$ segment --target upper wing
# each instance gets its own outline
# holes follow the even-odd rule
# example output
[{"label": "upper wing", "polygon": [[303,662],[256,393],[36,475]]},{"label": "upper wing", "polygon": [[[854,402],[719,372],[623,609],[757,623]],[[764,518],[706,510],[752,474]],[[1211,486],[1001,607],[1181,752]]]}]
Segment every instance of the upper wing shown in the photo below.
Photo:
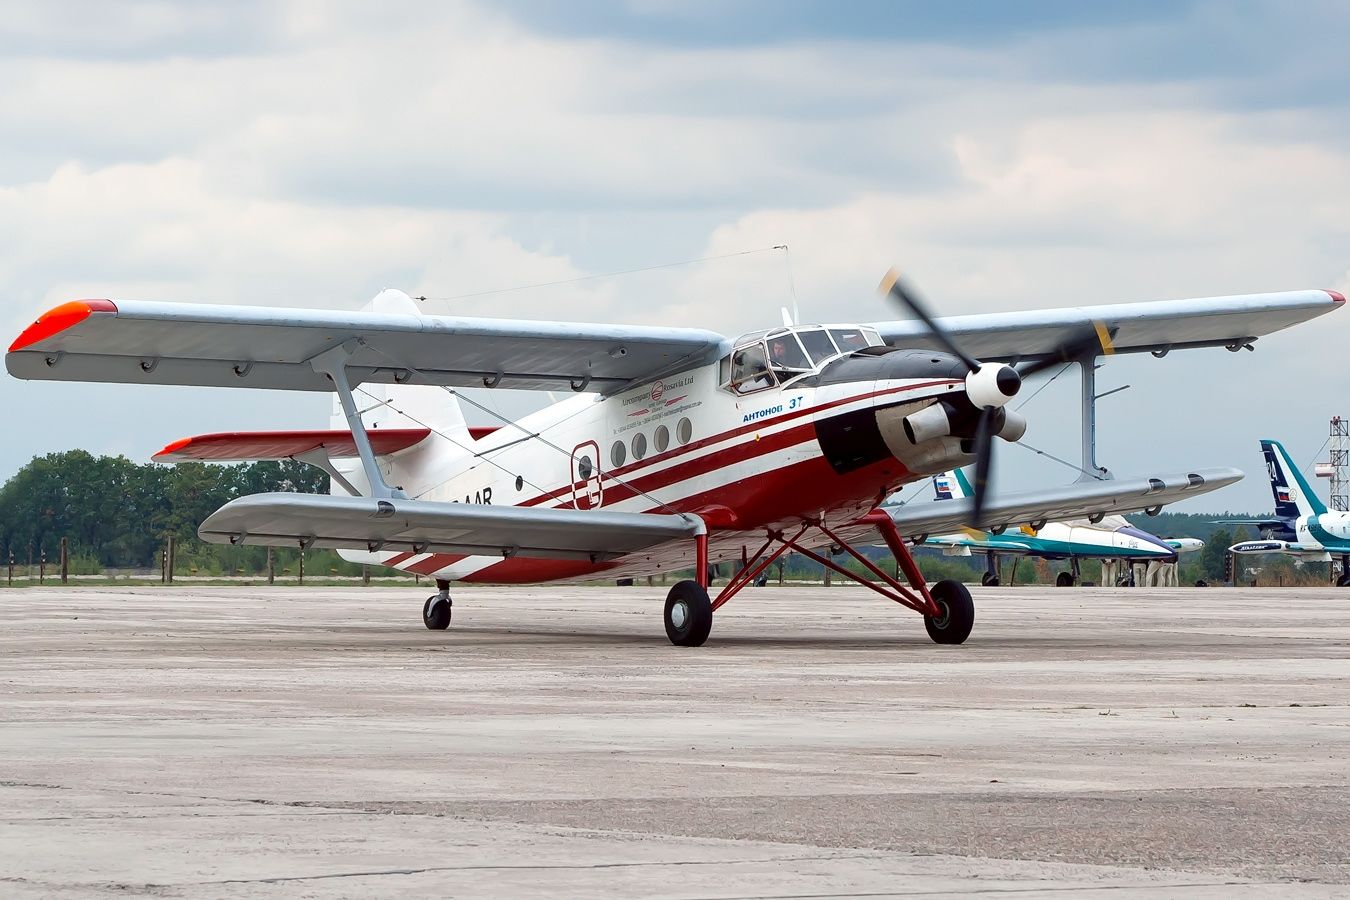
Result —
[{"label": "upper wing", "polygon": [[714,360],[723,353],[724,336],[704,330],[382,313],[81,299],[46,312],[13,343],[5,360],[10,374],[27,379],[220,386],[328,391],[331,383],[311,367],[310,360],[329,349],[346,343],[354,352],[347,365],[353,381],[554,390],[566,388],[607,392]]},{"label": "upper wing", "polygon": [[[1120,514],[1142,510],[1199,495],[1239,481],[1244,474],[1233,468],[1214,468],[1150,478],[1133,478],[1077,483],[1062,487],[993,497],[986,501],[984,516],[987,523],[995,527],[1021,525],[1043,520],[1057,521],[1099,514]],[[947,533],[969,524],[973,501],[967,499],[956,499],[939,503],[913,504],[888,511],[901,533],[907,536]]]},{"label": "upper wing", "polygon": [[[1067,331],[1101,321],[1112,334],[1113,351],[1118,353],[1154,351],[1211,346],[1241,346],[1255,339],[1338,309],[1346,302],[1338,292],[1323,290],[1301,291],[1103,305],[1098,306],[956,316],[939,319],[941,326],[958,340],[961,347],[977,359],[994,361],[1031,358],[1051,352],[1062,340]],[[937,347],[922,324],[913,320],[881,323],[875,326],[886,343],[904,347]]]},{"label": "upper wing", "polygon": [[697,518],[674,515],[521,507],[286,493],[268,493],[244,496],[226,504],[206,519],[197,530],[201,539],[214,543],[313,547],[370,551],[389,550],[570,559],[610,560],[678,538],[693,538],[701,524]]}]

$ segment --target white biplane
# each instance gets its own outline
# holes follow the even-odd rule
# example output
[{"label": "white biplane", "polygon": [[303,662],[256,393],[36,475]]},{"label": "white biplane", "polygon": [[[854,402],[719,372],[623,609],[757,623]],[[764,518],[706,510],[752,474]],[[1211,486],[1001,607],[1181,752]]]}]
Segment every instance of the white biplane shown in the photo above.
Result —
[{"label": "white biplane", "polygon": [[[510,584],[643,576],[692,569],[694,576],[671,587],[663,610],[666,635],[677,645],[700,646],[709,635],[714,612],[788,550],[799,552],[923,615],[929,636],[938,643],[963,643],[975,622],[971,593],[955,580],[927,585],[908,545],[964,525],[992,528],[1151,509],[1233,483],[1242,473],[1224,468],[1118,480],[1096,465],[1093,372],[1101,354],[1203,347],[1250,348],[1257,338],[1337,309],[1345,298],[1319,290],[934,319],[893,274],[882,284],[915,318],[871,325],[785,326],[732,339],[704,330],[420,315],[402,292],[385,291],[361,312],[104,300],[73,300],[44,314],[8,348],[6,367],[16,378],[334,392],[344,429],[208,435],[176,441],[155,457],[162,461],[296,459],[321,467],[332,477],[331,495],[268,493],[234,499],[203,521],[198,534],[209,542],[337,549],[350,559],[431,576],[439,590],[422,605],[425,626],[443,630],[451,621],[451,582]],[[1079,362],[1083,392],[1083,464],[1093,478],[1064,488],[986,497],[994,440],[1020,440],[1027,422],[1006,407],[1028,375],[1068,361]],[[459,403],[463,388],[570,389],[576,395],[521,419],[485,429],[467,425]],[[887,514],[877,507],[905,483],[975,462],[975,497]],[[904,579],[892,577],[855,548],[880,532]],[[715,598],[709,595],[710,563],[742,564]],[[848,555],[870,574],[861,577],[834,559]]]}]

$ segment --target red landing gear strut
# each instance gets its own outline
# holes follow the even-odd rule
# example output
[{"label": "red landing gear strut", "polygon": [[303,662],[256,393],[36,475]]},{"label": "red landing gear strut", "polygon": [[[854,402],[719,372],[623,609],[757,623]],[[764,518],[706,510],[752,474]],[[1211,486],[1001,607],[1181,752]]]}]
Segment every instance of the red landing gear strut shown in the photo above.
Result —
[{"label": "red landing gear strut", "polygon": [[[891,600],[926,616],[939,617],[942,611],[930,592],[923,576],[889,515],[875,510],[858,520],[858,524],[876,525],[909,584],[904,584],[888,574],[842,539],[826,525],[818,521],[804,523],[794,536],[788,537],[782,532],[772,532],[756,553],[719,593],[711,607],[716,610],[757,577],[783,554],[790,550],[801,554],[839,574],[871,589]],[[818,554],[798,543],[803,534],[813,527],[817,528],[837,546],[850,555],[876,577],[871,580],[844,567],[825,555]]]},{"label": "red landing gear strut", "polygon": [[[872,511],[854,523],[875,526],[893,554],[908,585],[892,577],[820,521],[806,521],[791,537],[780,531],[772,531],[753,556],[744,557],[742,567],[709,605],[707,589],[707,536],[696,537],[696,581],[680,582],[672,590],[666,604],[666,629],[673,643],[692,647],[704,643],[711,628],[711,613],[721,607],[788,551],[794,551],[924,616],[926,629],[935,643],[956,644],[964,642],[974,624],[974,607],[968,589],[957,581],[943,580],[929,587],[892,519],[885,512]],[[817,528],[837,547],[847,553],[875,577],[869,579],[798,543],[809,529]]]}]

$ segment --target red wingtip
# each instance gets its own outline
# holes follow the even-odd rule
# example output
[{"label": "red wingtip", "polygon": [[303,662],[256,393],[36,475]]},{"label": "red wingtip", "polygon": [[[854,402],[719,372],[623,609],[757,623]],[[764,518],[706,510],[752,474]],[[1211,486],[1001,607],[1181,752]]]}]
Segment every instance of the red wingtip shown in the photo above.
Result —
[{"label": "red wingtip", "polygon": [[71,327],[82,321],[95,312],[104,312],[117,313],[117,307],[112,301],[104,299],[74,300],[60,305],[44,313],[17,338],[9,347],[9,353],[21,350]]},{"label": "red wingtip", "polygon": [[1326,290],[1326,291],[1335,303],[1344,303],[1346,299],[1344,295],[1337,291],[1333,290]]},{"label": "red wingtip", "polygon": [[167,445],[160,451],[153,455],[152,459],[158,460],[163,457],[169,456],[186,447],[193,442],[192,436],[174,441]]}]

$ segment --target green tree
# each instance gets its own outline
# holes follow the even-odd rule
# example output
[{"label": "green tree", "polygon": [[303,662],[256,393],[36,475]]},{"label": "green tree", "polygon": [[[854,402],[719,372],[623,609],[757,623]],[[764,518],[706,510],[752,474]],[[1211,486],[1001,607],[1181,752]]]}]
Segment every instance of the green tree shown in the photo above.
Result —
[{"label": "green tree", "polygon": [[1228,549],[1234,542],[1232,534],[1222,527],[1211,533],[1201,553],[1200,568],[1204,578],[1213,581],[1223,580],[1225,559]]}]

